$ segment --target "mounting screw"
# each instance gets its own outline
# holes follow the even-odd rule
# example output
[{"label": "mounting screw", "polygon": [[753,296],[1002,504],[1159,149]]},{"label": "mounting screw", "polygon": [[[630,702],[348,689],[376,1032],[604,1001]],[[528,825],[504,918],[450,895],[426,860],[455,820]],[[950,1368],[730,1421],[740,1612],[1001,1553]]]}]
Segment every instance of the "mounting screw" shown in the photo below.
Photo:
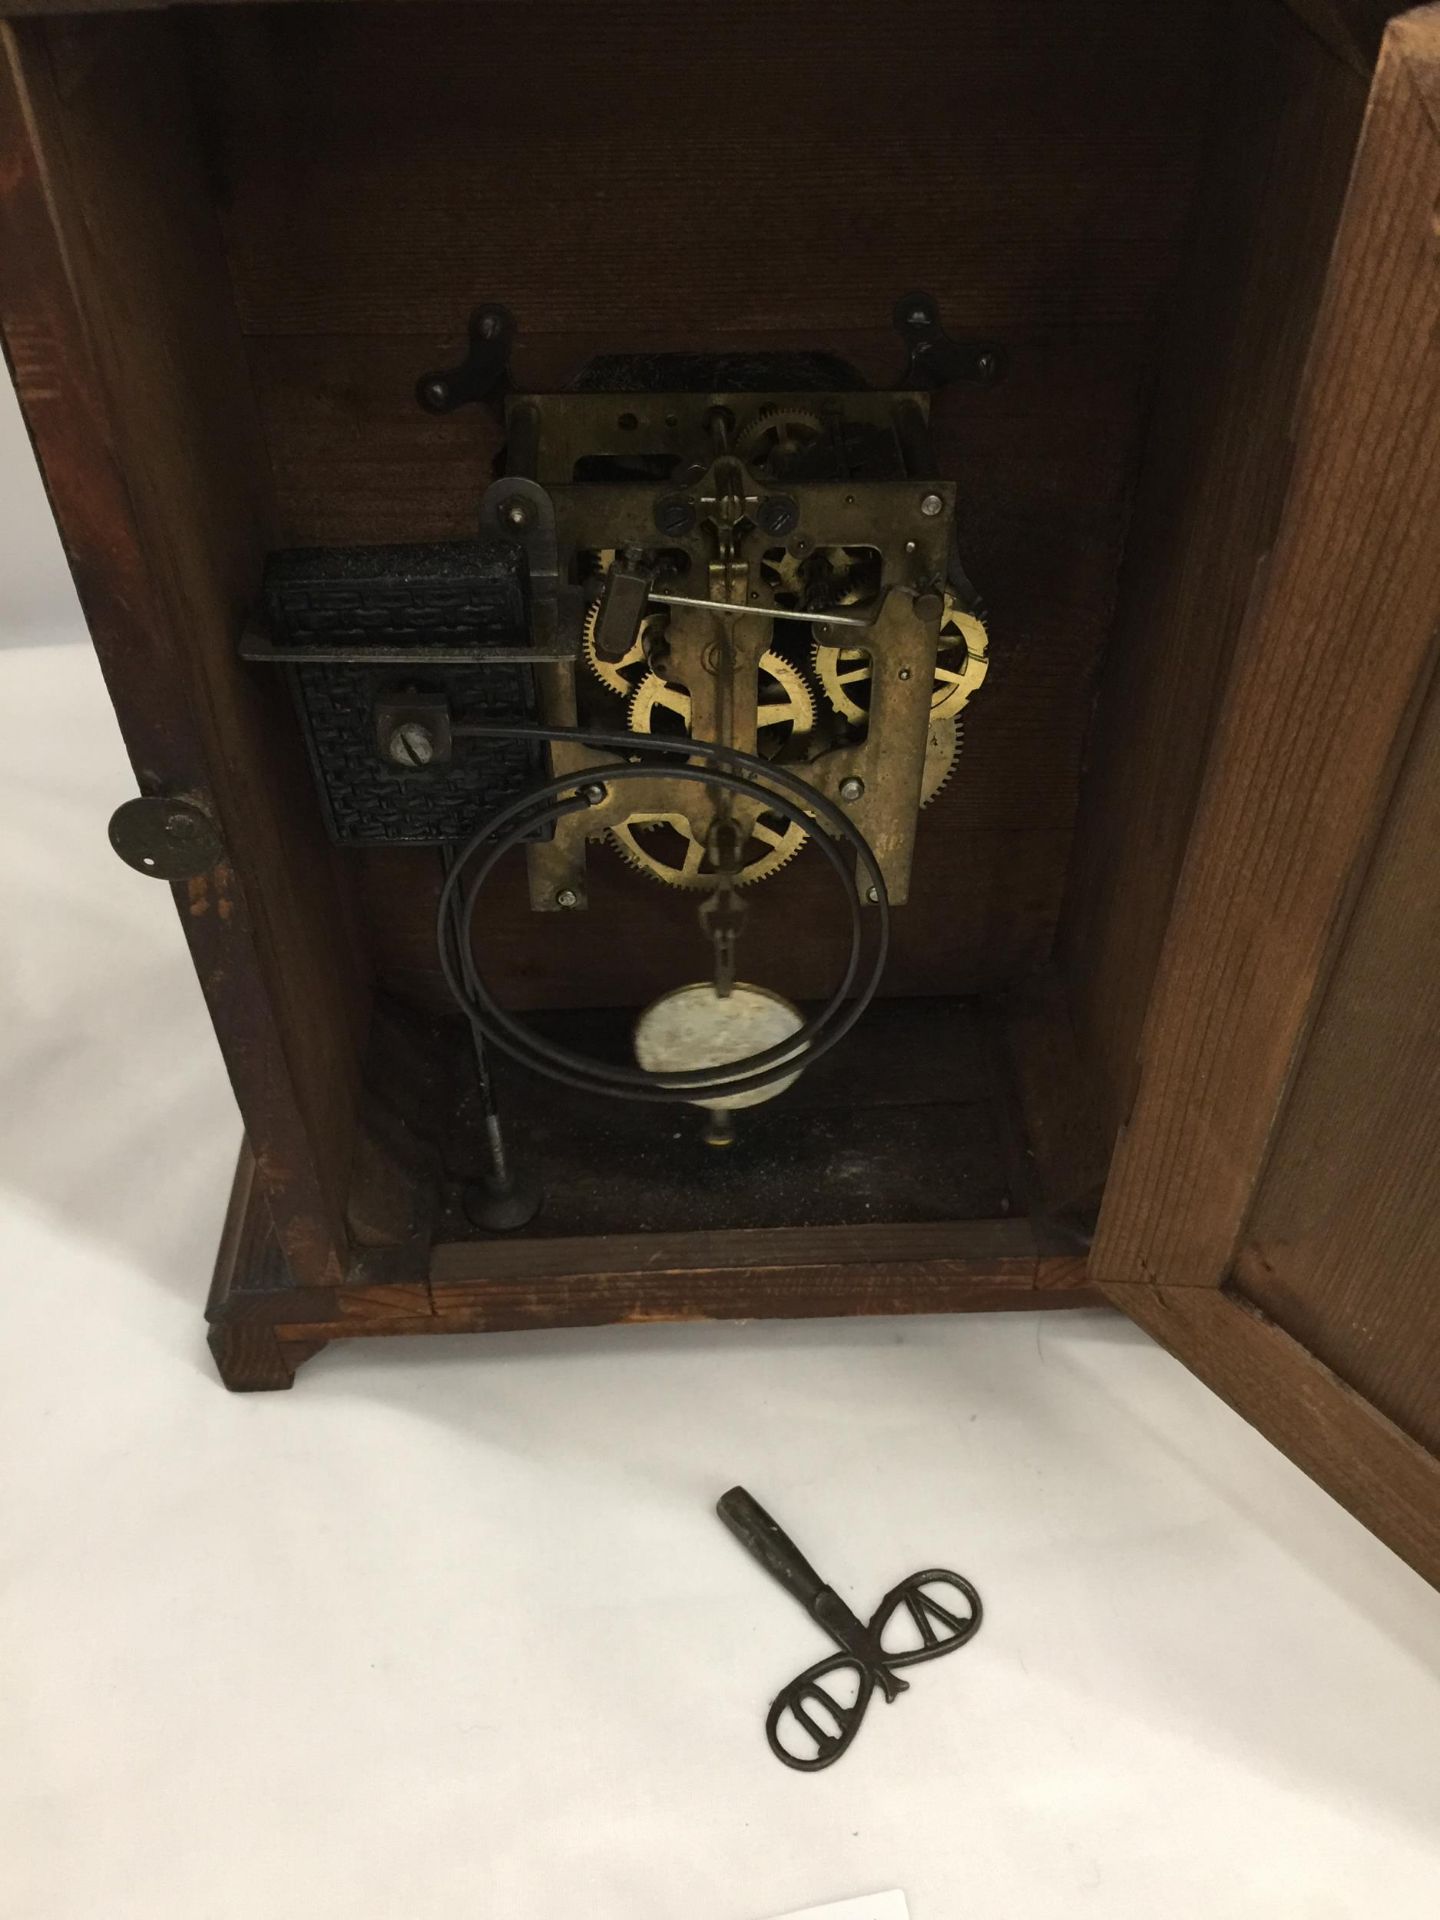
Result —
[{"label": "mounting screw", "polygon": [[578,904],[578,894],[574,889],[568,887],[558,890],[555,896],[556,906],[562,909],[574,909]]},{"label": "mounting screw", "polygon": [[864,781],[859,776],[851,775],[841,780],[839,787],[839,794],[842,799],[848,802],[856,801],[863,796],[865,789]]},{"label": "mounting screw", "polygon": [[879,898],[879,891],[877,886],[872,884],[867,888],[866,895],[867,902],[871,904],[878,904]]},{"label": "mounting screw", "polygon": [[797,503],[787,496],[775,495],[766,498],[760,503],[757,514],[757,521],[763,531],[774,536],[782,536],[792,531],[799,522],[799,509]]},{"label": "mounting screw", "polygon": [[671,496],[657,501],[654,511],[654,520],[657,530],[664,534],[678,536],[686,534],[693,528],[696,518],[695,508],[690,501],[680,496]]},{"label": "mounting screw", "polygon": [[987,352],[979,355],[975,363],[977,373],[983,380],[989,380],[994,377],[998,369],[998,362],[995,354]]},{"label": "mounting screw", "polygon": [[438,410],[444,410],[449,405],[450,393],[448,383],[442,378],[434,377],[425,381],[422,386],[422,398],[427,405]]},{"label": "mounting screw", "polygon": [[924,495],[920,502],[920,512],[927,518],[937,517],[943,513],[944,507],[944,501],[941,495],[932,492]]},{"label": "mounting screw", "polygon": [[906,314],[906,321],[910,326],[918,328],[927,327],[932,324],[933,316],[929,308],[919,302],[910,307]]},{"label": "mounting screw", "polygon": [[496,338],[500,334],[502,323],[501,316],[492,309],[485,309],[478,316],[477,329],[480,335],[487,340]]},{"label": "mounting screw", "polygon": [[432,761],[435,751],[435,740],[431,729],[419,720],[401,723],[390,735],[387,744],[388,757],[397,767],[416,768],[426,766]]},{"label": "mounting screw", "polygon": [[912,670],[908,667],[902,667],[898,670],[897,677],[900,682],[908,682],[912,676]]},{"label": "mounting screw", "polygon": [[501,516],[510,526],[518,531],[523,531],[531,525],[535,517],[534,503],[522,495],[517,495],[504,502],[501,508]]},{"label": "mounting screw", "polygon": [[[607,789],[605,785],[598,783],[591,783],[581,788],[581,796],[592,806],[598,806],[604,803],[607,797]],[[560,904],[567,904],[562,900]]]}]

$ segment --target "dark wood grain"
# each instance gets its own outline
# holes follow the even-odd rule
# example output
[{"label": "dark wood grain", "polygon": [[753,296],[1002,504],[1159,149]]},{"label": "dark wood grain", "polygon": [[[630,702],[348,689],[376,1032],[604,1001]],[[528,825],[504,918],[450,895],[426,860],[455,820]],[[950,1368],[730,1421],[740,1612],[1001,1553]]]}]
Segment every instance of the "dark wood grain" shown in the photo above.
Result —
[{"label": "dark wood grain", "polygon": [[[492,1070],[513,1157],[532,1171],[543,1192],[543,1205],[522,1236],[542,1240],[709,1232],[740,1224],[750,1228],[815,1228],[1002,1218],[1025,1209],[1005,1131],[1005,1076],[993,1070],[987,1020],[969,1003],[935,999],[893,1001],[874,1007],[836,1050],[814,1062],[783,1095],[737,1117],[735,1141],[722,1151],[706,1144],[698,1111],[576,1092],[497,1057]],[[433,1044],[437,1060],[452,1063],[458,1083],[450,1110],[431,1108],[443,1127],[441,1154],[448,1178],[436,1239],[469,1232],[462,1195],[484,1157],[482,1123],[463,1029],[454,1021],[440,1024]],[[583,1055],[622,1063],[633,1057],[631,1012],[553,1015],[532,1024],[546,1037]]]},{"label": "dark wood grain", "polygon": [[1440,890],[1435,881],[1440,838],[1440,693],[1432,686],[1380,843],[1302,1062],[1244,1237],[1236,1280],[1245,1293],[1412,1437],[1440,1453]]},{"label": "dark wood grain", "polygon": [[1096,1076],[1112,1132],[1129,1114],[1139,1065],[1140,1036],[1237,636],[1260,558],[1273,539],[1292,459],[1292,416],[1364,106],[1365,86],[1279,9],[1244,1],[1231,7],[1195,231],[1151,417],[1115,623],[1103,669],[1058,946],[1083,1052]]},{"label": "dark wood grain", "polygon": [[1035,1206],[1078,1222],[1093,1221],[1108,1170],[1113,1143],[1096,1079],[1077,1042],[1070,993],[1058,971],[1048,968],[1001,998],[1000,1014],[1006,1050],[1021,1115],[1026,1148],[1034,1164]]},{"label": "dark wood grain", "polygon": [[265,462],[173,42],[162,20],[6,27],[0,107],[0,216],[6,265],[0,295],[8,355],[109,689],[142,790],[184,793],[216,818],[228,853],[211,873],[176,890],[177,903],[247,1125],[255,1138],[278,1232],[296,1272],[315,1279],[338,1274],[365,989],[306,782],[275,702],[234,660],[234,634],[266,540]]},{"label": "dark wood grain", "polygon": [[1291,10],[1334,56],[1367,79],[1374,66],[1386,23],[1392,15],[1405,11],[1404,4],[1396,5],[1393,0],[1284,0]]},{"label": "dark wood grain", "polygon": [[1380,822],[1431,667],[1440,596],[1440,280],[1434,212],[1440,193],[1440,136],[1424,91],[1440,58],[1440,8],[1394,25],[1387,37],[1339,234],[1297,424],[1297,452],[1282,525],[1237,660],[1144,1031],[1140,1091],[1116,1155],[1091,1264],[1105,1282],[1213,1286],[1225,1279],[1281,1104]]},{"label": "dark wood grain", "polygon": [[1096,1305],[1099,1301],[1076,1257],[1043,1254],[1028,1224],[1019,1221],[824,1229],[731,1230],[709,1234],[621,1236],[585,1241],[465,1241],[437,1244],[432,1257],[428,1313],[399,1298],[394,1313],[381,1311],[374,1288],[356,1313],[345,1288],[336,1292],[337,1315],[287,1330],[302,1339],[397,1332],[485,1331],[659,1321],[829,1317]]},{"label": "dark wood grain", "polygon": [[209,1307],[211,1347],[223,1379],[234,1391],[290,1387],[297,1366],[331,1339],[426,1333],[501,1331],[656,1322],[1049,1309],[1103,1305],[1078,1256],[1046,1251],[1041,1237],[1023,1220],[602,1236],[588,1239],[475,1238],[436,1244],[425,1278],[404,1278],[407,1257],[371,1251],[360,1254],[346,1285],[286,1292],[266,1284],[274,1243],[247,1149],[242,1154]]},{"label": "dark wood grain", "polygon": [[1440,1586],[1440,1463],[1261,1311],[1224,1290],[1193,1287],[1165,1288],[1105,1283],[1102,1291],[1432,1584]]},{"label": "dark wood grain", "polygon": [[[818,335],[885,323],[897,295],[917,282],[931,287],[954,324],[1014,332],[1149,321],[1176,257],[1191,176],[1204,5],[1125,0],[1057,7],[1044,0],[916,0],[897,42],[893,11],[876,0],[842,0],[821,12],[744,0],[690,21],[648,0],[616,0],[600,22],[589,0],[534,0],[527,7],[346,7],[208,11],[191,23],[203,69],[223,82],[205,97],[215,122],[224,214],[242,323],[249,334],[453,333],[473,297],[504,298],[527,333],[744,333],[794,328]],[[750,245],[726,244],[726,226],[753,236]]]}]

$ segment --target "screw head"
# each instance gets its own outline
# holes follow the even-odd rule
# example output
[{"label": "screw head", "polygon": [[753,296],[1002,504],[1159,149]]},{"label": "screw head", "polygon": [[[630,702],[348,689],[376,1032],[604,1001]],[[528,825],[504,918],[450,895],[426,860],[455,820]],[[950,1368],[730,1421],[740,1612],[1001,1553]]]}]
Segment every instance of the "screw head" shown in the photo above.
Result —
[{"label": "screw head", "polygon": [[976,360],[976,370],[982,379],[991,379],[996,373],[998,364],[996,357],[993,353],[983,353]]},{"label": "screw head", "polygon": [[600,783],[591,783],[581,788],[581,796],[592,806],[598,806],[604,803],[607,797],[607,787]]},{"label": "screw head", "polygon": [[671,496],[657,502],[654,511],[654,520],[658,531],[674,536],[687,534],[695,525],[696,513],[693,504],[681,496]]},{"label": "screw head", "polygon": [[556,906],[562,909],[574,909],[578,904],[578,894],[574,889],[568,887],[558,890],[555,896]]},{"label": "screw head", "polygon": [[897,677],[900,682],[908,682],[912,676],[912,670],[908,667],[902,667],[898,670]]},{"label": "screw head", "polygon": [[857,800],[863,796],[865,789],[864,781],[859,776],[851,775],[846,777],[840,782],[839,789],[840,797],[849,803]]},{"label": "screw head", "polygon": [[431,729],[421,721],[408,721],[400,725],[390,734],[387,746],[389,757],[395,765],[407,768],[416,768],[428,765],[434,757],[435,741]]},{"label": "screw head", "polygon": [[502,504],[501,516],[511,528],[522,531],[530,526],[535,516],[535,509],[532,501],[520,495],[516,495]]},{"label": "screw head", "polygon": [[450,394],[448,383],[442,378],[432,378],[424,382],[422,392],[426,404],[434,408],[443,409],[448,405]]},{"label": "screw head", "polygon": [[866,895],[867,902],[871,904],[878,904],[879,898],[879,891],[877,886],[872,884],[867,888]]},{"label": "screw head", "polygon": [[933,319],[930,310],[922,304],[916,303],[910,307],[906,315],[907,324],[917,328],[928,327]]},{"label": "screw head", "polygon": [[757,521],[762,530],[771,535],[782,536],[792,531],[798,523],[799,517],[798,505],[794,500],[782,495],[769,496],[760,503],[757,514]]},{"label": "screw head", "polygon": [[493,310],[485,310],[480,314],[478,322],[478,332],[484,339],[493,339],[499,334],[501,327],[500,316]]},{"label": "screw head", "polygon": [[920,502],[920,511],[925,517],[930,518],[938,517],[944,511],[944,501],[941,495],[932,492],[924,495]]}]

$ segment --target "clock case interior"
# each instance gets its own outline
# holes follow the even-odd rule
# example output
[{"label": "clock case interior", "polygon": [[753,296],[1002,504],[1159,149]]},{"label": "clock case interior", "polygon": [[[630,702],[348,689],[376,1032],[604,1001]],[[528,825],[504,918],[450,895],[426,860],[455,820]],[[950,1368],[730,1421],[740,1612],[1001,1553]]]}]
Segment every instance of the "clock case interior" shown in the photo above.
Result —
[{"label": "clock case interior", "polygon": [[[146,713],[173,701],[232,855],[227,881],[182,889],[182,912],[240,1098],[281,1287],[450,1287],[480,1326],[687,1312],[798,1312],[1084,1302],[1083,1251],[1134,1084],[1142,1023],[1231,655],[1285,485],[1288,427],[1365,92],[1281,0],[1073,0],[1073,4],[737,5],[684,20],[647,2],[525,6],[259,5],[16,22],[86,266],[95,351],[174,624],[178,676],[104,615],[95,631],[143,788],[155,775]],[[499,422],[480,407],[438,417],[415,404],[417,374],[455,361],[470,310],[493,299],[516,316],[515,389],[561,391],[597,356],[787,352],[838,355],[876,389],[896,382],[895,298],[924,286],[955,337],[1001,343],[1004,378],[936,393],[932,427],[968,567],[988,606],[991,660],[948,781],[921,817],[881,998],[849,1040],[715,1153],[683,1110],[619,1106],[498,1067],[511,1143],[543,1182],[545,1205],[515,1239],[477,1232],[459,1201],[479,1151],[472,1071],[435,959],[435,849],[333,845],[286,690],[237,650],[268,556],[280,550],[467,539],[502,443]],[[690,900],[594,849],[582,914],[532,912],[522,859],[499,872],[483,928],[486,977],[506,1005],[577,1045],[622,1049],[635,1008],[707,968]],[[813,847],[751,892],[742,971],[803,1004],[830,990],[844,927]],[[225,913],[243,916],[255,980],[240,987],[223,945]],[[625,1275],[674,1274],[672,1294],[627,1302]]]}]

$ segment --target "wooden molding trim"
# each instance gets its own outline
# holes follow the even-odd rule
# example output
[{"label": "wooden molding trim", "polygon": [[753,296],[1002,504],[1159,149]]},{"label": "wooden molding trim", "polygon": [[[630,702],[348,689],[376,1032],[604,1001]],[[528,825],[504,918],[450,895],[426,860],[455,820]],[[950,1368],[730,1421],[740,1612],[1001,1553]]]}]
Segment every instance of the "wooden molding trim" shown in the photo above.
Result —
[{"label": "wooden molding trim", "polygon": [[[331,1288],[296,1287],[282,1261],[248,1147],[242,1148],[207,1313],[215,1331],[211,1341],[229,1386],[287,1385],[285,1360],[337,1338],[401,1334],[516,1330],[650,1322],[1017,1310],[1104,1306],[1077,1252],[1051,1251],[1024,1219],[838,1228],[790,1228],[562,1239],[468,1240],[436,1244],[425,1274],[423,1246],[368,1252],[356,1260],[350,1281]],[[256,1330],[254,1339],[221,1340],[225,1330]]]}]

